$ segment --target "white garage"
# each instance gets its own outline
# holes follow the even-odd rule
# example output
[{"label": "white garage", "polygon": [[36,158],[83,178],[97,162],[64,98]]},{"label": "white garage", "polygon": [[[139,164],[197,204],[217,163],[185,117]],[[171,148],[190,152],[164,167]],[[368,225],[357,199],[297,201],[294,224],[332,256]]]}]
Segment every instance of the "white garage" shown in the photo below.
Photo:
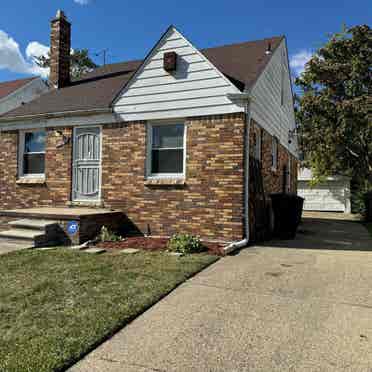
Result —
[{"label": "white garage", "polygon": [[304,207],[304,211],[325,211],[350,213],[351,209],[350,204],[350,178],[341,176],[336,176],[328,177],[326,181],[312,187],[309,182],[312,178],[311,170],[304,168],[306,169],[300,169],[298,177],[298,195],[305,198]]}]

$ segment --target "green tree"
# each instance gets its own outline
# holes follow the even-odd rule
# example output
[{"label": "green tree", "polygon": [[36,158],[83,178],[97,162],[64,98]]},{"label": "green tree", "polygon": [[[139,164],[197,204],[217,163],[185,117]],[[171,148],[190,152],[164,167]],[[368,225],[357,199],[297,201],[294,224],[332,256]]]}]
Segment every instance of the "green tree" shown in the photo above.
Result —
[{"label": "green tree", "polygon": [[305,70],[296,80],[296,85],[300,86],[301,94],[297,100],[296,116],[299,127],[300,142],[305,158],[304,164],[312,169],[316,181],[320,181],[326,176],[336,173],[350,176],[359,185],[359,189],[363,191],[372,187],[372,119],[371,115],[372,96],[372,31],[368,25],[358,25],[344,30],[331,36],[327,43],[317,51],[306,65]]},{"label": "green tree", "polygon": [[[89,56],[88,49],[75,49],[71,51],[70,60],[70,66],[71,77],[76,79],[95,68],[98,67]],[[46,56],[34,57],[36,64],[41,67],[45,68],[50,66],[50,53]]]}]

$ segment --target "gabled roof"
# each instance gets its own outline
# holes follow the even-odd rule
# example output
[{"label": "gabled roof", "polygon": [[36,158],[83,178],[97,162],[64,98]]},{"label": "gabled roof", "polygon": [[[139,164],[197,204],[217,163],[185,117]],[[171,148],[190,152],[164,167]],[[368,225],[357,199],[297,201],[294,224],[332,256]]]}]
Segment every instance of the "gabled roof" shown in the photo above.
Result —
[{"label": "gabled roof", "polygon": [[1,82],[0,83],[0,99],[1,99],[7,96],[25,85],[38,77],[32,77],[30,78],[20,79],[11,81]]},{"label": "gabled roof", "polygon": [[[100,67],[88,73],[81,78],[73,81],[70,86],[64,88],[52,90],[29,103],[7,113],[0,117],[4,120],[19,117],[68,112],[110,109],[113,101],[144,61],[138,60],[112,64]],[[269,43],[273,53],[284,38],[280,36],[260,40],[228,45],[200,50],[237,88],[243,91],[251,88],[270,59],[272,54],[265,54]]]}]

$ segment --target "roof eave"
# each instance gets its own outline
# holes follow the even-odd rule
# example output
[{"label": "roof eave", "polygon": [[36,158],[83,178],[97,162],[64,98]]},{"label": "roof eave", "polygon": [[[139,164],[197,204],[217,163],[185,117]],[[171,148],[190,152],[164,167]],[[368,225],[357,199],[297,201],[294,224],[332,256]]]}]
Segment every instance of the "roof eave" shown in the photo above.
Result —
[{"label": "roof eave", "polygon": [[31,115],[15,116],[11,116],[7,117],[7,116],[0,117],[0,122],[15,122],[24,120],[47,119],[58,118],[62,117],[85,116],[108,113],[112,113],[113,112],[112,108],[106,108],[93,109],[87,110],[79,110],[59,112],[44,113]]}]

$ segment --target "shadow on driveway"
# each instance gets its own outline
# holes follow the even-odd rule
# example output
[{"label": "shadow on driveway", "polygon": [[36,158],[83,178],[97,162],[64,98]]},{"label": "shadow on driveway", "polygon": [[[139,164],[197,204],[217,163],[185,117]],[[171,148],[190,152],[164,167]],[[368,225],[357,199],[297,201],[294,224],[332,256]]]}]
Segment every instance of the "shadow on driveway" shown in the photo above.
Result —
[{"label": "shadow on driveway", "polygon": [[292,240],[274,240],[261,245],[282,248],[280,247],[299,249],[313,249],[336,250],[365,251],[372,251],[372,239],[367,230],[360,221],[351,221],[339,219],[304,217],[302,222],[298,229],[297,237]]}]

